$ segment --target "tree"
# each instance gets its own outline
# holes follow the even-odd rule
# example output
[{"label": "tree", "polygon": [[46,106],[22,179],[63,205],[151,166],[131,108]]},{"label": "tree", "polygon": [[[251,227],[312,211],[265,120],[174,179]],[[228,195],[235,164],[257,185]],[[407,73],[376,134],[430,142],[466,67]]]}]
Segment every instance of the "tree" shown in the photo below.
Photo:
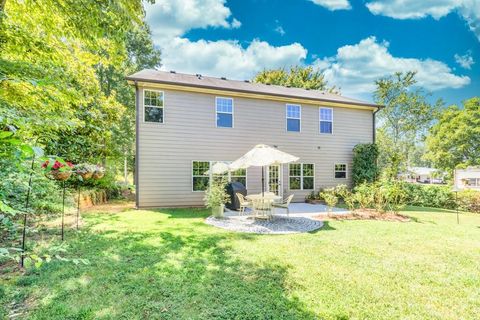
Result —
[{"label": "tree", "polygon": [[404,73],[398,72],[393,75],[376,81],[376,89],[374,95],[374,99],[376,103],[385,106],[377,115],[378,122],[377,141],[380,152],[379,165],[384,170],[384,174],[389,177],[395,177],[408,165],[415,165],[415,158],[418,158],[418,149],[425,137],[428,129],[431,125],[437,111],[444,103],[439,99],[434,105],[427,102],[428,95],[422,88],[416,87],[415,72],[408,72]]},{"label": "tree", "polygon": [[258,73],[253,80],[253,82],[285,86],[288,86],[313,90],[327,91],[333,93],[338,93],[338,90],[334,87],[329,87],[327,82],[321,72],[316,71],[311,67],[292,66],[288,71],[283,68],[278,69],[264,70]]},{"label": "tree", "polygon": [[18,129],[19,138],[26,142],[41,137],[43,146],[48,154],[57,154],[74,161],[104,161],[107,157],[120,160],[126,152],[133,153],[134,127],[134,92],[124,79],[125,75],[146,67],[153,68],[160,64],[160,52],[153,47],[150,31],[144,21],[144,12],[141,0],[98,1],[74,0],[10,1],[6,0],[0,31],[0,124],[8,124]]},{"label": "tree", "polygon": [[463,108],[453,105],[449,107],[439,115],[438,121],[430,130],[430,135],[426,138],[427,151],[425,158],[433,162],[436,167],[450,172],[455,168],[461,166],[480,165],[480,97],[475,97],[463,102]]}]

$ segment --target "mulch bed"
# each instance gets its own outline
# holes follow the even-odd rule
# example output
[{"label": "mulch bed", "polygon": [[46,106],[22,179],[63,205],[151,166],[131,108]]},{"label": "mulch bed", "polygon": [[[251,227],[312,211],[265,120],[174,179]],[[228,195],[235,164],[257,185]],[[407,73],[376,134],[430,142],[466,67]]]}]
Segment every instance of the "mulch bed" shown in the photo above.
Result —
[{"label": "mulch bed", "polygon": [[411,221],[410,217],[396,213],[390,212],[384,212],[386,213],[379,212],[373,209],[358,209],[353,212],[355,213],[345,214],[335,214],[335,213],[328,215],[319,215],[314,218],[316,219],[325,221],[328,220],[375,220],[386,221],[403,222],[407,222]]}]

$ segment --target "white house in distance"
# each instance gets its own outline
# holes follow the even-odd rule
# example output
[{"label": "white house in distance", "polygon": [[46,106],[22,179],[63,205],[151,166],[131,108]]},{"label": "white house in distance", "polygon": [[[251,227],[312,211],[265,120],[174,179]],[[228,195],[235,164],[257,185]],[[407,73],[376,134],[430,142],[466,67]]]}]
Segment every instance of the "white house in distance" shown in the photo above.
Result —
[{"label": "white house in distance", "polygon": [[434,168],[422,167],[408,167],[406,173],[402,174],[403,180],[414,183],[433,183],[440,184],[444,182],[443,179],[444,173],[439,170]]},{"label": "white house in distance", "polygon": [[455,186],[459,189],[467,189],[480,190],[480,167],[469,167],[465,169],[456,169],[454,173],[454,180]]}]

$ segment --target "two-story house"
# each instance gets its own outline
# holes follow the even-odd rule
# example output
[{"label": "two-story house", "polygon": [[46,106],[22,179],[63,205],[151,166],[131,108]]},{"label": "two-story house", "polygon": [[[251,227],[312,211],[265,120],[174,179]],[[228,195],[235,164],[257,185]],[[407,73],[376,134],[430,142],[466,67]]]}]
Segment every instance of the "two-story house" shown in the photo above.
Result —
[{"label": "two-story house", "polygon": [[[136,88],[136,180],[137,207],[203,206],[204,193],[211,179],[208,172],[213,163],[234,161],[256,145],[261,143],[276,147],[300,158],[299,162],[281,166],[271,166],[266,170],[265,189],[284,196],[294,193],[294,201],[302,201],[311,191],[340,184],[351,184],[352,149],[356,144],[374,142],[375,113],[378,109],[377,105],[315,90],[309,90],[202,76],[152,70],[143,70],[126,78]],[[261,169],[253,167],[228,174],[228,179],[243,182],[250,193],[261,192]]]}]

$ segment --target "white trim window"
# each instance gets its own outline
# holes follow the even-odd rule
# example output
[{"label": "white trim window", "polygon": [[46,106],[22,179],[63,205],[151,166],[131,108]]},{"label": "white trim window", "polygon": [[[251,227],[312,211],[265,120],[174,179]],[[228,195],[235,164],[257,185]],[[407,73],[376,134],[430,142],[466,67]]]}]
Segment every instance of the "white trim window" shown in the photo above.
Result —
[{"label": "white trim window", "polygon": [[164,92],[155,90],[150,90],[144,89],[144,122],[157,123],[164,123]]},{"label": "white trim window", "polygon": [[229,182],[238,182],[242,183],[246,188],[247,186],[247,174],[246,169],[238,169],[238,170],[231,172],[229,172]]},{"label": "white trim window", "polygon": [[233,100],[232,98],[216,97],[216,127],[229,128],[233,128],[233,115],[234,111]]},{"label": "white trim window", "polygon": [[210,162],[208,161],[192,161],[192,191],[206,191],[210,183],[210,177],[208,174],[208,172],[210,168]]},{"label": "white trim window", "polygon": [[334,173],[335,179],[346,179],[347,177],[347,164],[341,163],[339,164],[335,164],[334,167]]},{"label": "white trim window", "polygon": [[288,132],[300,132],[301,130],[301,105],[286,104],[286,128]]},{"label": "white trim window", "polygon": [[246,188],[247,184],[247,173],[246,169],[239,169],[235,171],[231,172],[217,173],[211,173],[210,170],[216,163],[221,162],[226,164],[231,163],[228,161],[192,161],[192,191],[196,192],[199,191],[206,191],[213,181],[223,180],[229,182],[238,182],[242,183]]},{"label": "white trim window", "polygon": [[300,163],[289,164],[289,190],[314,190],[315,183],[314,174],[314,164]]},{"label": "white trim window", "polygon": [[321,134],[332,134],[333,132],[333,110],[332,108],[328,108],[320,107],[319,110],[319,129]]}]

